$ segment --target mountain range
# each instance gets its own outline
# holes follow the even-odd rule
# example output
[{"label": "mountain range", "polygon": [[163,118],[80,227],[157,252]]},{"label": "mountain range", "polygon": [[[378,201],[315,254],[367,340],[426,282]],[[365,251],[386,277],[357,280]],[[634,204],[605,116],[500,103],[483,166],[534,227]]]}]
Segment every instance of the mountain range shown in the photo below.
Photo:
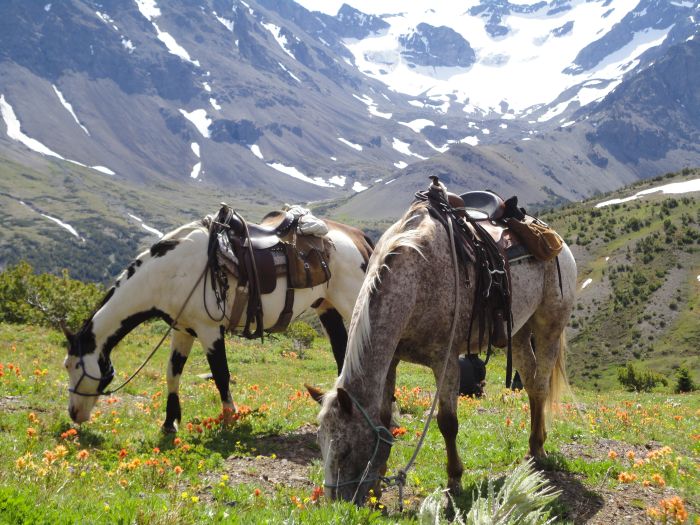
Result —
[{"label": "mountain range", "polygon": [[[526,205],[545,206],[577,200],[664,172],[700,164],[700,40],[700,2],[684,0],[473,0],[442,6],[424,1],[214,0],[65,0],[60,2],[7,0],[0,7],[0,197],[4,207],[0,268],[37,248],[39,229],[54,247],[61,240],[105,249],[109,241],[121,248],[133,247],[145,237],[211,211],[223,199],[256,216],[287,201],[320,205],[326,214],[347,220],[390,220],[401,213],[430,174],[438,174],[455,192],[487,187],[508,195],[517,194]],[[109,265],[111,273],[128,255],[118,255]],[[106,278],[102,271],[84,273],[90,278]],[[56,264],[71,265],[57,256]]]}]

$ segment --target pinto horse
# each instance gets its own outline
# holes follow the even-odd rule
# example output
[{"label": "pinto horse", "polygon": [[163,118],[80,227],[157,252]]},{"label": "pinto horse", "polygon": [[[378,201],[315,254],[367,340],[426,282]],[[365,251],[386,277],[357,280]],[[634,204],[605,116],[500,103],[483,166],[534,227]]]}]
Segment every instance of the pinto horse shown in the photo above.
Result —
[{"label": "pinto horse", "polygon": [[[64,364],[69,376],[69,415],[75,423],[88,421],[98,398],[114,376],[110,355],[115,346],[138,325],[152,318],[161,318],[173,326],[170,357],[167,369],[167,384],[168,394],[163,431],[175,432],[181,419],[181,410],[178,393],[180,377],[196,337],[206,352],[207,359],[225,411],[236,409],[228,386],[230,375],[226,358],[224,335],[229,323],[220,311],[210,283],[201,278],[207,268],[209,233],[204,221],[198,221],[183,226],[167,234],[147,251],[140,254],[119,276],[94,313],[75,335],[63,327],[69,344]],[[347,338],[343,319],[349,319],[363,280],[365,270],[373,247],[371,242],[359,229],[327,220],[328,236],[332,246],[328,262],[331,277],[327,283],[312,288],[296,289],[292,318],[313,307],[328,335],[339,370],[343,363]],[[273,327],[284,306],[287,286],[286,276],[279,276],[274,292],[262,296],[264,328]],[[229,290],[226,304],[232,304],[237,283],[234,276],[228,274]]]},{"label": "pinto horse", "polygon": [[[362,503],[370,489],[380,481],[394,439],[389,431],[397,365],[400,359],[432,368],[437,383],[445,370],[443,386],[439,389],[437,423],[446,443],[448,487],[454,494],[460,490],[463,466],[456,447],[458,424],[456,412],[460,374],[458,356],[468,351],[468,328],[474,304],[474,293],[463,287],[456,305],[455,287],[475,282],[476,264],[459,262],[455,276],[449,235],[443,225],[431,216],[425,202],[415,202],[399,221],[387,230],[375,248],[352,316],[345,363],[333,389],[322,397],[318,436],[324,463],[326,493],[332,497]],[[529,257],[510,266],[513,322],[512,359],[523,380],[530,402],[531,426],[529,454],[537,458],[544,456],[545,428],[545,406],[555,401],[566,380],[564,372],[565,342],[564,332],[574,301],[576,277],[576,264],[569,248],[565,245],[558,257],[561,277],[560,282],[555,259],[544,263]],[[453,321],[457,328],[451,350],[447,355]],[[473,333],[471,348],[476,349],[479,343]]]}]

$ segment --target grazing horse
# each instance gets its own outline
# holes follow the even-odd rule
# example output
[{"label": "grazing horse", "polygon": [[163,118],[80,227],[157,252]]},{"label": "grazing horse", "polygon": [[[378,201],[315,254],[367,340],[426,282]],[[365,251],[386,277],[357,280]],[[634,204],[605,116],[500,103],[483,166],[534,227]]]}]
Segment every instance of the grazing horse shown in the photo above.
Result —
[{"label": "grazing horse", "polygon": [[[98,398],[114,376],[110,356],[113,349],[126,335],[143,322],[153,318],[161,318],[174,327],[171,343],[171,354],[167,369],[167,384],[168,394],[163,431],[175,432],[182,417],[178,393],[180,377],[195,338],[200,339],[225,410],[236,410],[229,389],[230,376],[225,351],[225,333],[229,322],[219,308],[210,282],[203,276],[208,263],[209,232],[204,221],[197,221],[183,226],[167,234],[147,251],[140,254],[119,276],[94,313],[76,334],[64,329],[69,345],[64,365],[69,375],[69,415],[75,423],[87,422]],[[315,309],[329,337],[339,370],[343,362],[348,335],[342,319],[349,319],[362,282],[372,248],[372,242],[357,228],[326,220],[331,247],[328,264],[331,276],[329,282],[314,287],[296,290],[292,319],[311,307]],[[284,307],[287,284],[286,276],[279,276],[274,292],[262,295],[263,323],[265,328],[273,327]],[[237,283],[233,275],[228,275],[229,290],[226,304],[232,305]]]},{"label": "grazing horse", "polygon": [[[431,216],[425,202],[417,202],[382,236],[374,250],[351,320],[345,363],[333,389],[322,398],[318,436],[324,463],[326,492],[332,497],[361,503],[383,473],[393,440],[388,428],[391,420],[391,401],[395,390],[396,368],[401,359],[432,368],[437,384],[447,360],[443,384],[439,392],[437,422],[446,444],[448,488],[455,493],[460,490],[463,467],[456,446],[458,423],[456,414],[460,373],[458,357],[468,350],[467,333],[474,302],[473,287],[461,290],[458,308],[455,315],[455,287],[475,282],[475,264],[459,262],[456,282],[449,236],[445,228]],[[556,399],[566,380],[564,372],[565,342],[564,331],[573,305],[576,279],[576,264],[568,247],[564,246],[558,258],[561,274],[561,290],[556,261],[541,262],[529,257],[511,265],[513,329],[513,363],[523,379],[530,403],[531,423],[529,454],[537,458],[544,456],[545,428],[545,406]],[[447,352],[454,315],[458,329],[448,356]],[[471,349],[478,347],[477,337],[472,337]]]}]

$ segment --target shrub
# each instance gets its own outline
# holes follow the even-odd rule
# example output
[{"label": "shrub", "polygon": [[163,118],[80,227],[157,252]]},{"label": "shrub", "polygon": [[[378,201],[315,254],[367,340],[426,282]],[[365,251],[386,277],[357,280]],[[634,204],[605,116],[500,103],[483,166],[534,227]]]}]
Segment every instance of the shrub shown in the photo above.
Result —
[{"label": "shrub", "polygon": [[667,386],[668,382],[666,378],[659,374],[651,371],[636,368],[631,362],[628,362],[625,368],[618,369],[618,381],[629,391],[641,391],[648,392],[660,384]]},{"label": "shrub", "polygon": [[89,315],[104,293],[103,287],[90,283],[85,283],[69,278],[68,273],[65,269],[60,276],[49,274],[35,274],[30,264],[21,262],[0,273],[0,322],[42,325],[55,325],[62,319],[72,326],[77,326]]},{"label": "shrub", "polygon": [[676,375],[677,381],[674,391],[677,393],[682,393],[691,392],[697,390],[697,385],[695,385],[690,375],[688,368],[684,366],[679,368]]},{"label": "shrub", "polygon": [[316,331],[307,323],[303,321],[296,321],[289,326],[286,332],[287,335],[292,342],[293,350],[299,353],[299,355],[303,357],[303,351],[311,347],[312,344],[317,335]]}]

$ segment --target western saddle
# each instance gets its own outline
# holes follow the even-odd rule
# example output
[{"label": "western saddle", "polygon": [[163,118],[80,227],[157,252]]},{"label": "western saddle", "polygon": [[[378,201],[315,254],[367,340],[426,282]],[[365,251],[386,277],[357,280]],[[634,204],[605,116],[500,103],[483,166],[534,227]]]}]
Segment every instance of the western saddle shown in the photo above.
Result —
[{"label": "western saddle", "polygon": [[[211,284],[221,315],[219,320],[223,320],[229,310],[227,303],[228,281],[227,272],[238,279],[233,301],[228,318],[228,329],[233,332],[237,330],[245,309],[246,315],[242,335],[247,338],[262,338],[264,332],[280,332],[286,329],[293,315],[294,289],[309,288],[326,282],[331,278],[327,262],[330,256],[330,241],[322,237],[296,235],[299,217],[285,211],[271,212],[263,218],[263,224],[250,223],[228,205],[224,204],[215,216],[209,216],[203,221],[209,230],[208,263]],[[278,278],[286,276],[287,285],[284,306],[275,324],[265,331],[263,320],[262,295],[271,293],[276,289]],[[255,331],[251,328],[255,323]]]}]

